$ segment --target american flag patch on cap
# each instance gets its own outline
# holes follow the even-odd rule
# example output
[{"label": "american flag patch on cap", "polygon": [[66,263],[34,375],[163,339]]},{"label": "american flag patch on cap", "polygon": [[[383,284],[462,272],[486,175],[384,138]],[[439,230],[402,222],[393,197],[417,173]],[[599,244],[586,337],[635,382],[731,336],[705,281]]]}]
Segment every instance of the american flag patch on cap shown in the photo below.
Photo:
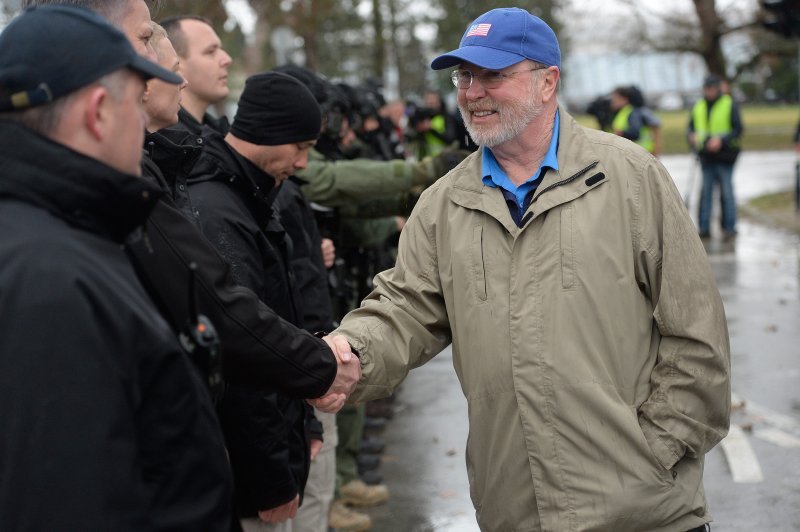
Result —
[{"label": "american flag patch on cap", "polygon": [[483,23],[481,24],[475,24],[471,26],[466,36],[466,37],[475,36],[487,36],[492,24],[487,23]]}]

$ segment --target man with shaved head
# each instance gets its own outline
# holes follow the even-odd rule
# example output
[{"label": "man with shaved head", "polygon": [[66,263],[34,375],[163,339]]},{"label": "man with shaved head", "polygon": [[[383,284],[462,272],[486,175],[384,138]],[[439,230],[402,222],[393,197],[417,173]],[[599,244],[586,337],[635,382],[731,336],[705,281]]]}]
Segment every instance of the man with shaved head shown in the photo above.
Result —
[{"label": "man with shaved head", "polygon": [[203,124],[207,124],[223,135],[227,133],[228,125],[227,120],[223,117],[216,119],[207,112],[208,108],[221,102],[228,96],[228,68],[232,61],[230,56],[222,47],[221,40],[207,19],[189,15],[183,15],[164,19],[161,23],[166,30],[181,60],[181,74],[186,78],[188,85],[183,98],[180,119],[181,127],[199,135]]}]

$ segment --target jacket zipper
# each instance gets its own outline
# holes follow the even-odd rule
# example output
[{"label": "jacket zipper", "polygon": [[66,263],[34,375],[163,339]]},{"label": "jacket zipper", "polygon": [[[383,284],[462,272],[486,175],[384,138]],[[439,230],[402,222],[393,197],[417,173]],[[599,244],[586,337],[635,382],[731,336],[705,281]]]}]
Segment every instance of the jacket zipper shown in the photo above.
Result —
[{"label": "jacket zipper", "polygon": [[541,191],[531,202],[531,204],[535,203],[542,195],[550,190],[555,188],[569,183],[579,178],[597,165],[600,161],[595,161],[584,168],[580,170],[570,177],[558,182],[552,184]]}]

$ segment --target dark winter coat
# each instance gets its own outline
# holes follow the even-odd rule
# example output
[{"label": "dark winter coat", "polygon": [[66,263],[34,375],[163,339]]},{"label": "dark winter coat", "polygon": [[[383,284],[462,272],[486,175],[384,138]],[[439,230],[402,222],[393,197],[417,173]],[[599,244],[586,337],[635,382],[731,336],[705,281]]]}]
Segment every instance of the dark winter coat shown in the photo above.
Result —
[{"label": "dark winter coat", "polygon": [[122,248],[123,239],[143,222],[161,193],[136,176],[122,174],[15,124],[0,121],[0,385],[0,530],[62,530],[169,531],[227,530],[230,524],[232,483],[221,435],[208,393],[166,322],[160,317],[139,281]]},{"label": "dark winter coat", "polygon": [[166,128],[158,131],[145,134],[144,155],[142,162],[143,175],[153,174],[169,191],[172,198],[176,205],[187,218],[199,224],[196,220],[196,215],[190,201],[186,179],[200,154],[203,141],[202,137],[181,129],[172,129]]},{"label": "dark winter coat", "polygon": [[[290,266],[301,302],[303,328],[310,332],[331,331],[334,327],[332,304],[328,282],[328,272],[324,264],[321,246],[322,238],[312,208],[301,192],[294,176],[280,185],[275,204],[281,222],[292,241],[292,254],[290,258]],[[313,439],[324,440],[322,423],[313,417],[307,420],[308,431]]]},{"label": "dark winter coat", "polygon": [[[198,211],[203,232],[231,266],[235,282],[251,289],[282,317],[302,327],[300,302],[289,267],[291,242],[272,209],[274,179],[233,150],[219,134],[205,127],[203,153],[194,167],[189,183],[194,206]],[[305,402],[275,393],[256,392],[239,386],[230,386],[219,407],[219,411],[236,483],[237,498],[242,516],[254,516],[260,510],[270,509],[290,501],[303,491],[309,468],[309,443],[305,428],[305,418],[311,409]]]},{"label": "dark winter coat", "polygon": [[[142,279],[175,332],[182,330],[190,318],[189,305],[190,298],[189,265],[192,261],[198,265],[196,281],[198,310],[212,321],[220,338],[223,354],[223,372],[226,381],[261,389],[279,390],[290,397],[304,398],[319,397],[328,390],[336,374],[336,362],[333,354],[324,342],[287,322],[261,301],[256,294],[234,282],[229,266],[191,220],[196,218],[177,206],[170,195],[164,195],[155,206],[142,231],[129,239],[128,249]],[[164,168],[158,147],[167,144],[156,144],[153,154],[160,167],[145,157],[144,177],[170,194],[175,190],[160,168]]]},{"label": "dark winter coat", "polygon": [[329,331],[334,328],[327,271],[324,265],[321,248],[321,236],[312,209],[295,181],[297,178],[292,177],[280,186],[275,203],[282,224],[291,238],[293,245],[293,251],[290,262],[296,285],[302,301],[303,327],[310,332]]},{"label": "dark winter coat", "polygon": [[227,117],[223,116],[216,118],[206,112],[204,114],[202,123],[198,122],[188,111],[181,107],[178,114],[179,121],[177,125],[171,126],[172,129],[182,129],[197,135],[201,135],[204,126],[208,126],[218,133],[224,136],[229,131],[229,124]]}]

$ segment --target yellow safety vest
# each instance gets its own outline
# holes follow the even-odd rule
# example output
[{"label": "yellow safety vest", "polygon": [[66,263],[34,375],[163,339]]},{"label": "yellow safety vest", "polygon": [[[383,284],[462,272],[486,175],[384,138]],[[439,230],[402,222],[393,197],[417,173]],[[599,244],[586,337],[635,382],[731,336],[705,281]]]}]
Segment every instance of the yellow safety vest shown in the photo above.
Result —
[{"label": "yellow safety vest", "polygon": [[[634,109],[631,104],[627,104],[617,112],[612,123],[612,131],[626,131],[629,126],[629,118]],[[646,126],[642,126],[639,131],[639,137],[635,142],[645,148],[648,152],[653,153],[655,148],[655,144],[650,127]]]},{"label": "yellow safety vest", "polygon": [[[692,113],[696,144],[699,149],[703,146],[707,138],[711,136],[724,136],[732,131],[732,111],[733,101],[730,95],[725,94],[719,97],[712,105],[709,114],[707,101],[704,99],[699,100],[694,106]],[[734,138],[730,145],[734,147],[738,146],[739,140]]]}]

